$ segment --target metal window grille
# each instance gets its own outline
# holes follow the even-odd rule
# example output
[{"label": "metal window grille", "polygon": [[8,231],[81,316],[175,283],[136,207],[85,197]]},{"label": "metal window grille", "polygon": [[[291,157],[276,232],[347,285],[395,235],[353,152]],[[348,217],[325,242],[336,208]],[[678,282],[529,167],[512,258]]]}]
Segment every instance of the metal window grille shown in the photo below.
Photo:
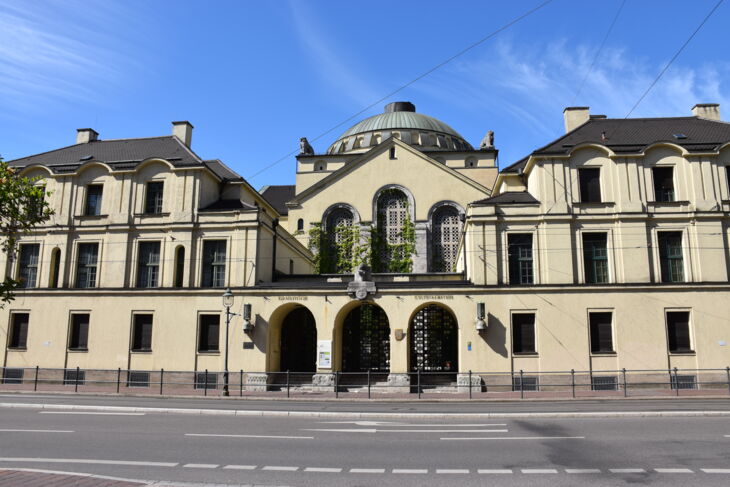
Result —
[{"label": "metal window grille", "polygon": [[607,242],[607,233],[585,233],[583,236],[585,276],[586,283],[607,283],[609,280]]},{"label": "metal window grille", "polygon": [[615,376],[596,376],[591,378],[591,386],[592,390],[597,391],[607,390],[612,391],[618,390],[618,378]]},{"label": "metal window grille", "polygon": [[419,311],[412,320],[409,333],[411,349],[410,353],[411,359],[411,371],[444,372],[456,372],[458,368],[458,328],[455,319],[451,313],[441,306],[431,304]]},{"label": "metal window grille", "polygon": [[19,273],[19,279],[21,287],[26,288],[31,288],[36,287],[37,283],[38,267],[40,244],[24,244],[20,246]]},{"label": "metal window grille", "polygon": [[85,370],[78,370],[80,371],[73,369],[69,370],[64,370],[64,380],[63,385],[75,385],[78,379],[78,384],[82,385],[85,381]]},{"label": "metal window grille", "polygon": [[353,226],[354,220],[352,212],[346,208],[336,208],[328,215],[325,228],[326,234],[326,251],[330,258],[326,259],[331,267],[324,272],[332,272],[339,273],[348,272],[352,269],[344,264],[352,261],[352,248],[346,249],[342,248],[341,245],[351,231]]},{"label": "metal window grille", "polygon": [[151,288],[159,286],[160,242],[140,242],[139,246],[138,265],[137,287],[144,288]]},{"label": "metal window grille", "polygon": [[128,376],[127,387],[147,388],[150,384],[150,372],[134,371],[129,371]]},{"label": "metal window grille", "polygon": [[209,240],[204,242],[203,257],[203,287],[224,287],[225,283],[226,253],[226,240]]},{"label": "metal window grille", "polygon": [[343,330],[343,371],[348,372],[388,372],[390,360],[390,328],[387,316],[380,306],[369,304],[363,304],[349,313],[345,319]]},{"label": "metal window grille", "polygon": [[195,380],[194,389],[217,389],[217,374],[215,373],[196,372],[195,376]]},{"label": "metal window grille", "polygon": [[96,216],[101,214],[101,207],[103,191],[103,185],[99,184],[87,185],[86,196],[85,215],[90,216]]},{"label": "metal window grille", "polygon": [[76,288],[92,288],[96,286],[96,282],[98,261],[98,243],[81,243],[78,248],[77,277]]},{"label": "metal window grille", "polygon": [[682,243],[682,232],[660,232],[658,236],[662,279],[663,282],[684,282],[684,273]]},{"label": "metal window grille", "polygon": [[539,391],[539,384],[538,377],[534,376],[513,376],[512,385],[513,383],[513,391]]},{"label": "metal window grille", "polygon": [[533,284],[533,253],[532,249],[533,243],[533,234],[508,234],[508,252],[509,274],[510,284]]},{"label": "metal window grille", "polygon": [[378,270],[387,270],[391,260],[404,258],[402,245],[404,242],[403,230],[408,216],[407,212],[408,208],[407,198],[404,193],[396,189],[390,189],[385,191],[379,196],[377,204],[378,224],[378,230],[380,237],[389,245],[381,245],[379,252],[380,261],[383,268]]},{"label": "metal window grille", "polygon": [[2,384],[23,384],[24,369],[20,368],[3,368]]},{"label": "metal window grille", "polygon": [[432,248],[433,254],[432,271],[437,272],[454,272],[456,267],[456,263],[458,252],[458,247],[461,231],[461,223],[457,209],[451,206],[445,206],[440,208],[433,214],[432,221]]},{"label": "metal window grille", "polygon": [[164,182],[147,182],[147,188],[145,204],[145,213],[152,214],[158,214],[162,213],[163,205],[163,200]]},{"label": "metal window grille", "polygon": [[693,390],[697,389],[697,381],[695,375],[671,375],[671,389],[674,390],[680,389]]}]

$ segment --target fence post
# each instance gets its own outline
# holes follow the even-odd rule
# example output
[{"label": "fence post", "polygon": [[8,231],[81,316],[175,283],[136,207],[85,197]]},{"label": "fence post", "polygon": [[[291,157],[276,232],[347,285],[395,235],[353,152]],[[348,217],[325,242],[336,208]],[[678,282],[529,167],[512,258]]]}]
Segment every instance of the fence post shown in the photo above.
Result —
[{"label": "fence post", "polygon": [[239,392],[239,396],[242,397],[243,383],[243,369],[241,369],[240,372],[240,381]]},{"label": "fence post", "polygon": [[572,397],[574,398],[576,397],[575,390],[575,373],[574,369],[571,369],[571,381]]},{"label": "fence post", "polygon": [[671,368],[669,369],[668,370],[669,377],[670,393],[672,389],[672,372]]},{"label": "fence post", "polygon": [[334,372],[335,391],[335,395],[337,399],[339,396],[339,371],[335,371],[337,372]]},{"label": "fence post", "polygon": [[728,386],[728,392],[730,395],[730,366],[728,366],[726,367],[726,371]]},{"label": "fence post", "polygon": [[367,374],[367,381],[368,399],[372,398],[371,397],[371,371],[372,370],[368,369]]},{"label": "fence post", "polygon": [[469,373],[469,398],[472,399],[472,371],[470,368]]},{"label": "fence post", "polygon": [[160,375],[160,395],[164,394],[163,393],[164,372],[164,368],[161,368]]},{"label": "fence post", "polygon": [[204,396],[207,396],[208,384],[208,369],[205,369],[204,382]]},{"label": "fence post", "polygon": [[520,369],[520,395],[521,399],[524,399],[524,382],[523,384],[524,373],[522,369]]},{"label": "fence post", "polygon": [[35,370],[34,387],[34,391],[37,391],[38,380],[39,370],[39,366],[36,366]]},{"label": "fence post", "polygon": [[121,369],[122,368],[118,367],[117,375],[116,392],[118,395],[120,391],[121,370]]},{"label": "fence post", "polygon": [[78,366],[76,367],[75,386],[75,392],[79,391],[78,390],[79,375],[80,371],[80,367]]},{"label": "fence post", "polygon": [[286,384],[287,398],[291,397],[290,396],[290,372],[287,368],[286,375]]},{"label": "fence post", "polygon": [[623,380],[624,397],[628,397],[627,386],[627,381],[626,370],[625,366],[622,370]]},{"label": "fence post", "polygon": [[679,396],[679,390],[678,373],[678,369],[675,365],[674,370],[674,380],[675,386],[676,396]]},{"label": "fence post", "polygon": [[418,399],[422,398],[421,397],[421,386],[420,369],[417,369],[417,387]]}]

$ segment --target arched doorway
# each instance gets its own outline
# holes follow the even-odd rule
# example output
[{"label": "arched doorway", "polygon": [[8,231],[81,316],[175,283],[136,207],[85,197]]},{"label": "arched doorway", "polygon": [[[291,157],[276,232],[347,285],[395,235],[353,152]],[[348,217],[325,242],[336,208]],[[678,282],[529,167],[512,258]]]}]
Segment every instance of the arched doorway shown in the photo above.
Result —
[{"label": "arched doorway", "polygon": [[342,338],[342,372],[365,372],[388,373],[390,369],[390,326],[385,312],[377,305],[366,303],[350,311],[344,320]]},{"label": "arched doorway", "polygon": [[287,314],[282,324],[281,334],[280,363],[280,370],[303,373],[314,373],[316,369],[316,354],[317,332],[314,318],[311,312],[305,307],[298,307]]},{"label": "arched doorway", "polygon": [[451,312],[445,308],[436,304],[429,304],[417,312],[411,320],[409,333],[410,345],[410,371],[454,373],[458,372],[458,326],[456,320]]}]

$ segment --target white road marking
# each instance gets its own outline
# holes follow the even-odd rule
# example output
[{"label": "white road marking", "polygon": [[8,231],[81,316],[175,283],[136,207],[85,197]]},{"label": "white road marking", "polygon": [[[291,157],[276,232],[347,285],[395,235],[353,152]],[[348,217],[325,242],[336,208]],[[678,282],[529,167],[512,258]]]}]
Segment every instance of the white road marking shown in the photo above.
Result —
[{"label": "white road marking", "polygon": [[416,430],[410,429],[406,430],[402,429],[304,429],[303,431],[328,432],[367,433],[446,433],[495,433],[508,432],[508,429],[479,429],[475,430],[451,429],[443,429],[439,430],[431,429]]},{"label": "white road marking", "polygon": [[511,474],[514,472],[510,469],[479,469],[476,471],[480,474]]},{"label": "white road marking", "polygon": [[40,433],[74,433],[74,430],[41,430],[19,429],[0,429],[0,432],[17,432]]},{"label": "white road marking", "polygon": [[342,471],[342,468],[333,468],[313,467],[308,467],[303,470],[306,472],[313,472],[332,473],[338,473]]},{"label": "white road marking", "polygon": [[329,432],[335,432],[358,433],[376,433],[377,430],[373,428],[374,429],[303,429],[303,431]]},{"label": "white road marking", "polygon": [[601,469],[566,469],[566,473],[573,474],[590,474],[601,473]]},{"label": "white road marking", "polygon": [[704,473],[717,474],[730,474],[730,469],[701,469]]},{"label": "white road marking", "polygon": [[436,473],[439,474],[468,474],[470,473],[469,469],[436,469]]},{"label": "white road marking", "polygon": [[394,469],[393,468],[392,473],[397,474],[426,474],[428,473],[428,469]]},{"label": "white road marking", "polygon": [[223,467],[223,469],[244,470],[254,470],[258,467],[255,465],[227,465]]},{"label": "white road marking", "polygon": [[385,473],[385,469],[380,469],[356,468],[352,468],[348,471],[351,473]]},{"label": "white road marking", "polygon": [[621,468],[617,469],[610,469],[608,470],[612,473],[645,473],[647,472],[643,469],[633,468]]},{"label": "white road marking", "polygon": [[296,471],[300,468],[299,467],[291,466],[265,466],[261,469],[263,470],[276,471]]},{"label": "white road marking", "polygon": [[184,464],[183,467],[186,468],[197,468],[210,469],[214,469],[218,467],[220,465],[216,464],[206,464],[190,463],[188,464]]},{"label": "white road marking", "polygon": [[147,466],[174,467],[180,463],[158,462],[132,461],[99,460],[95,459],[78,459],[56,458],[26,458],[0,457],[0,462],[24,462],[47,463],[69,463],[90,464],[113,465]]},{"label": "white road marking", "polygon": [[694,471],[690,469],[684,468],[658,468],[653,470],[658,473],[668,473],[672,474],[679,473],[694,473]]},{"label": "white road marking", "polygon": [[489,427],[506,426],[506,423],[484,424],[420,424],[418,423],[414,424],[394,422],[368,421],[331,421],[327,422],[319,422],[322,424],[351,424],[359,426],[387,426],[410,427]]},{"label": "white road marking", "polygon": [[95,412],[73,411],[39,411],[38,414],[55,414],[78,415],[106,415],[129,416],[143,416],[147,413],[116,412]]},{"label": "white road marking", "polygon": [[521,469],[522,474],[556,474],[559,472],[555,469]]},{"label": "white road marking", "polygon": [[546,440],[569,439],[585,439],[584,436],[558,436],[554,437],[443,437],[439,440],[452,441],[464,441],[487,440]]},{"label": "white road marking", "polygon": [[200,434],[188,433],[184,436],[197,437],[212,437],[245,438],[258,438],[281,439],[314,439],[314,437],[308,436],[284,436],[262,435],[223,434]]}]

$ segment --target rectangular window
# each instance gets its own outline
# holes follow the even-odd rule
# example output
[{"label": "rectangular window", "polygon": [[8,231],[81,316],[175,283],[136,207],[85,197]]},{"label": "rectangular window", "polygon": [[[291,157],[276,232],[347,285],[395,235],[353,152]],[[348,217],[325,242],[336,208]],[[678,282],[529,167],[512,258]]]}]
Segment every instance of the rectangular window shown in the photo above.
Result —
[{"label": "rectangular window", "polygon": [[68,346],[69,350],[88,350],[88,338],[90,315],[88,314],[72,314],[71,319],[71,328],[69,336],[69,344]]},{"label": "rectangular window", "polygon": [[591,386],[592,390],[597,391],[605,390],[614,391],[618,390],[618,378],[615,376],[596,376],[591,378]]},{"label": "rectangular window", "polygon": [[580,191],[580,198],[582,203],[597,203],[601,202],[600,168],[578,168]]},{"label": "rectangular window", "polygon": [[518,354],[536,353],[535,332],[535,313],[514,313],[512,319],[513,353]]},{"label": "rectangular window", "polygon": [[520,234],[513,233],[508,235],[508,252],[509,278],[510,284],[533,284],[533,270],[532,245],[533,237],[532,233]]},{"label": "rectangular window", "polygon": [[22,384],[23,382],[24,369],[20,368],[3,368],[2,383],[5,384]]},{"label": "rectangular window", "polygon": [[145,388],[149,387],[150,383],[150,373],[142,371],[129,371],[128,376],[127,387],[134,387]]},{"label": "rectangular window", "polygon": [[539,389],[538,377],[534,376],[513,376],[513,391],[538,391]]},{"label": "rectangular window", "polygon": [[29,313],[11,313],[10,334],[8,344],[8,348],[13,349],[26,349],[27,345],[27,338],[29,322]]},{"label": "rectangular window", "polygon": [[217,373],[195,372],[195,382],[194,389],[217,389]]},{"label": "rectangular window", "polygon": [[215,352],[219,351],[220,316],[216,314],[217,315],[200,315],[199,331],[198,350],[200,352]]},{"label": "rectangular window", "polygon": [[658,232],[658,240],[660,257],[661,275],[662,282],[684,282],[683,254],[682,249],[682,232]]},{"label": "rectangular window", "polygon": [[137,287],[142,288],[149,288],[158,287],[159,283],[160,243],[161,242],[140,242],[139,245],[137,274]]},{"label": "rectangular window", "polygon": [[204,242],[203,251],[203,268],[202,287],[224,287],[225,283],[226,251],[226,240],[208,240]]},{"label": "rectangular window", "polygon": [[153,314],[135,314],[133,320],[132,343],[132,351],[151,351],[153,319]]},{"label": "rectangular window", "polygon": [[614,353],[612,331],[612,312],[591,312],[589,315],[590,339],[591,345],[591,353]]},{"label": "rectangular window", "polygon": [[96,287],[98,258],[98,243],[81,243],[78,247],[77,273],[76,284],[76,288],[91,288]]},{"label": "rectangular window", "polygon": [[654,182],[655,202],[671,202],[675,201],[673,171],[673,167],[652,167],[652,173]]},{"label": "rectangular window", "polygon": [[148,182],[146,188],[145,211],[146,214],[160,214],[163,210],[163,198],[164,182]]},{"label": "rectangular window", "polygon": [[37,286],[38,267],[40,244],[22,244],[20,248],[18,278],[20,282],[20,287],[25,288],[32,288]]},{"label": "rectangular window", "polygon": [[64,385],[75,385],[77,382],[79,385],[83,385],[85,381],[85,370],[67,369],[64,374]]},{"label": "rectangular window", "polygon": [[103,190],[103,184],[93,184],[87,186],[86,190],[85,215],[90,216],[97,216],[101,214],[101,209]]},{"label": "rectangular window", "polygon": [[609,283],[607,242],[607,233],[583,233],[583,248],[584,260],[585,282],[590,284],[599,283]]},{"label": "rectangular window", "polygon": [[681,353],[684,352],[692,352],[689,323],[691,314],[687,311],[666,312],[669,351]]}]

